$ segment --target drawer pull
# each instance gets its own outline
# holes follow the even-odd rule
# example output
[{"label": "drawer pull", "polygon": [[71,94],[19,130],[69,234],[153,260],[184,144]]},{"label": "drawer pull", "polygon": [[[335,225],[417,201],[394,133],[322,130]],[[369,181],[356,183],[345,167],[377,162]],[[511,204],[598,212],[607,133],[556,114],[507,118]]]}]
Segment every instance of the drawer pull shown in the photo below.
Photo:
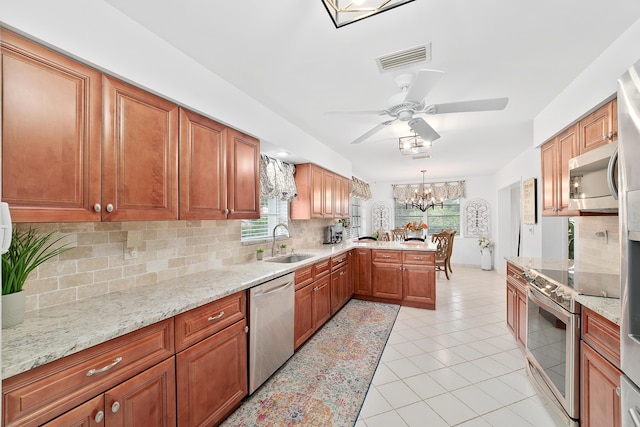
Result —
[{"label": "drawer pull", "polygon": [[339,275],[342,276],[345,274],[344,270],[343,272],[342,270]]},{"label": "drawer pull", "polygon": [[387,259],[392,257],[389,255],[383,255],[380,257],[384,258],[388,258]]},{"label": "drawer pull", "polygon": [[120,408],[120,405],[118,401],[117,401],[113,403],[111,409],[112,413],[117,413]]},{"label": "drawer pull", "polygon": [[224,316],[225,312],[223,311],[221,311],[218,315],[214,316],[211,316],[206,320],[211,321],[219,319]]},{"label": "drawer pull", "polygon": [[316,286],[317,287],[313,288],[313,291],[316,292],[320,289]]},{"label": "drawer pull", "polygon": [[99,369],[92,369],[88,371],[87,370],[86,376],[92,376],[92,375],[104,372],[112,368],[118,364],[122,361],[122,357],[118,357],[110,364],[103,367]]},{"label": "drawer pull", "polygon": [[98,413],[96,414],[94,419],[97,424],[101,423],[104,418],[104,412],[102,411],[98,411]]}]

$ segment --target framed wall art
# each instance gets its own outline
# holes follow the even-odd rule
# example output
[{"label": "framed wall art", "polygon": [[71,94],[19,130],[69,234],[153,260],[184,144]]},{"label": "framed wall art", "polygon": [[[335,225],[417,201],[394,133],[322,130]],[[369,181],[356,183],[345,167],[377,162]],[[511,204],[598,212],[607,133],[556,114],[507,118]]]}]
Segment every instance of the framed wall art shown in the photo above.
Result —
[{"label": "framed wall art", "polygon": [[522,185],[522,211],[523,223],[529,225],[536,224],[537,220],[537,193],[536,178],[531,178],[524,181]]}]

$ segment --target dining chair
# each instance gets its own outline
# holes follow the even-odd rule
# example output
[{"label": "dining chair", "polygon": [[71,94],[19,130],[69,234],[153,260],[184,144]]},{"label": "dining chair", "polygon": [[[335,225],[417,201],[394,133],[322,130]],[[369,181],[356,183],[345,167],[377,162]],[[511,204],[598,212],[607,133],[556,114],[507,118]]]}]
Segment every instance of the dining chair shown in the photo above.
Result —
[{"label": "dining chair", "polygon": [[379,235],[378,240],[381,241],[390,241],[389,233],[387,232],[379,232]]},{"label": "dining chair", "polygon": [[436,244],[436,253],[435,260],[436,270],[445,272],[445,275],[448,281],[449,279],[449,272],[447,267],[448,263],[449,251],[450,242],[452,238],[451,234],[447,232],[440,232],[442,233],[432,234],[432,242]]},{"label": "dining chair", "polygon": [[451,263],[451,259],[454,239],[457,232],[456,231],[451,229],[448,229],[444,232],[449,232],[451,237],[449,243],[448,254],[447,261],[447,265],[448,271],[452,273]]},{"label": "dining chair", "polygon": [[397,228],[391,230],[391,240],[394,241],[402,241],[406,240],[407,236],[406,228]]}]

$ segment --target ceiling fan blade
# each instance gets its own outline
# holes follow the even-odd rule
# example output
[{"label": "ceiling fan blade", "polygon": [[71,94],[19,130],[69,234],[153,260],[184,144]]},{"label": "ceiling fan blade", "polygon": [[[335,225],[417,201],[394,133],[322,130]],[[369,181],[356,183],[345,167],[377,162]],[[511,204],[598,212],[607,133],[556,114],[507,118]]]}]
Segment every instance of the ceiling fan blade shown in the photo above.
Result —
[{"label": "ceiling fan blade", "polygon": [[368,114],[383,115],[387,114],[387,110],[340,110],[336,111],[328,111],[323,114],[330,115],[354,114]]},{"label": "ceiling fan blade", "polygon": [[489,111],[500,110],[504,109],[510,99],[505,97],[505,98],[486,99],[439,104],[430,105],[424,109],[427,114],[442,114],[464,112]]},{"label": "ceiling fan blade", "polygon": [[405,97],[405,102],[410,102],[421,103],[425,97],[442,77],[445,73],[443,71],[424,69],[418,71],[415,79],[409,88]]},{"label": "ceiling fan blade", "polygon": [[353,141],[352,140],[351,144],[358,144],[362,142],[374,134],[378,132],[396,120],[394,119],[392,120],[386,121],[379,124],[364,134]]},{"label": "ceiling fan blade", "polygon": [[433,141],[441,137],[426,121],[421,118],[415,118],[407,122],[409,127],[426,141]]}]

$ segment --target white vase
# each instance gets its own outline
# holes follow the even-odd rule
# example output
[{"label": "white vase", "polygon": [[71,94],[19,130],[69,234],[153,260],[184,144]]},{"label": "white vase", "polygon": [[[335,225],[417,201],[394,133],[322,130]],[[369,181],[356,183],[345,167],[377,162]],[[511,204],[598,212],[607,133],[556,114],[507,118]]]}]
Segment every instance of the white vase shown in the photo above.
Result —
[{"label": "white vase", "polygon": [[25,313],[25,294],[24,290],[16,293],[2,295],[2,329],[10,328],[23,322]]},{"label": "white vase", "polygon": [[407,237],[410,237],[423,238],[423,234],[422,230],[407,230]]},{"label": "white vase", "polygon": [[256,256],[257,260],[262,260],[264,255],[264,252],[256,252]]},{"label": "white vase", "polygon": [[481,266],[482,270],[492,270],[492,258],[491,249],[489,248],[483,248],[481,252]]}]

